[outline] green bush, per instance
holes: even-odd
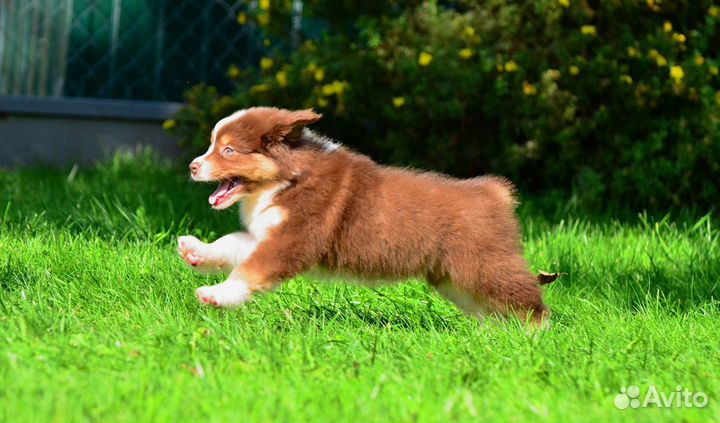
[[[197,85],[186,93],[188,106],[165,126],[181,136],[192,154],[204,150],[213,123],[230,112],[256,104],[291,108],[312,107],[326,115],[317,128],[356,149],[387,163],[430,168],[465,177],[493,171],[511,177],[522,189],[537,192],[559,190],[575,193],[584,204],[600,207],[610,202],[636,207],[679,205],[710,206],[717,196],[720,177],[720,83],[718,59],[720,8],[711,1],[633,1],[591,2],[572,0],[487,0],[445,4],[396,2],[384,10],[370,1],[365,8],[338,17],[337,2],[307,2],[308,15],[334,22],[321,36],[303,41],[296,49],[272,48],[256,69],[229,69],[228,76],[236,80],[237,90],[224,96],[211,87]],[[244,25],[264,25],[272,44],[273,25],[287,29],[290,16],[283,4],[262,2],[259,12],[243,14]],[[347,17],[365,13],[353,22]],[[272,16],[271,23],[259,16]]]

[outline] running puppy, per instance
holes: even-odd
[[[515,202],[512,185],[504,178],[489,176],[460,180],[438,174],[382,166],[304,127],[322,118],[311,110],[291,111],[265,107],[257,107],[236,112],[218,122],[213,129],[209,150],[190,164],[191,178],[196,181],[220,182],[208,199],[214,209],[225,209],[240,201],[242,218],[248,231],[229,234],[209,244],[190,236],[179,237],[179,251],[185,261],[198,271],[230,273],[228,279],[219,285],[198,287],[195,294],[201,302],[220,307],[236,307],[250,299],[253,294],[271,290],[287,279],[307,271],[353,278],[368,283],[401,281],[411,277],[422,278],[469,315],[480,318],[487,314],[505,315],[513,313],[538,325],[549,317],[549,309],[543,304],[541,289],[523,259],[518,224],[514,215]]]

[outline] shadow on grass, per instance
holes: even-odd
[[[419,329],[440,332],[449,332],[455,330],[456,319],[452,318],[433,310],[417,310],[409,309],[402,313],[389,311],[386,305],[380,304],[375,307],[333,307],[329,305],[315,305],[303,309],[302,313],[309,319],[324,322],[336,321],[340,320],[348,322],[354,320],[363,326],[372,326],[378,328],[392,328],[413,331]]]

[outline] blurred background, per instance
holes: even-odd
[[[121,149],[147,143],[160,154],[183,160],[205,150],[213,123],[235,110],[256,105],[314,109],[324,114],[316,129],[383,163],[434,169],[464,178],[490,172],[509,176],[526,195],[572,200],[584,208],[601,210],[616,206],[633,209],[713,208],[720,190],[720,78],[718,71],[720,4],[715,1],[620,0],[610,1],[564,0],[411,1],[289,0],[0,0],[0,167],[88,164]]]

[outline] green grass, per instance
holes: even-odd
[[[119,157],[109,164],[76,172],[28,170],[0,172],[0,421],[608,421],[720,421],[718,282],[720,278],[718,234],[713,218],[585,218],[573,209],[544,215],[530,203],[521,207],[527,257],[534,270],[561,270],[569,274],[545,289],[547,301],[554,311],[552,329],[529,336],[516,321],[478,325],[417,282],[374,290],[346,285],[317,285],[301,277],[233,312],[199,306],[192,293],[195,287],[222,279],[194,274],[176,257],[174,237],[188,232],[207,240],[237,229],[237,212],[212,212],[204,201],[212,187],[188,183],[184,170],[157,162],[143,153],[135,159]],[[633,384],[672,393],[677,385],[709,395],[708,407],[616,410],[612,402],[620,387]]]

